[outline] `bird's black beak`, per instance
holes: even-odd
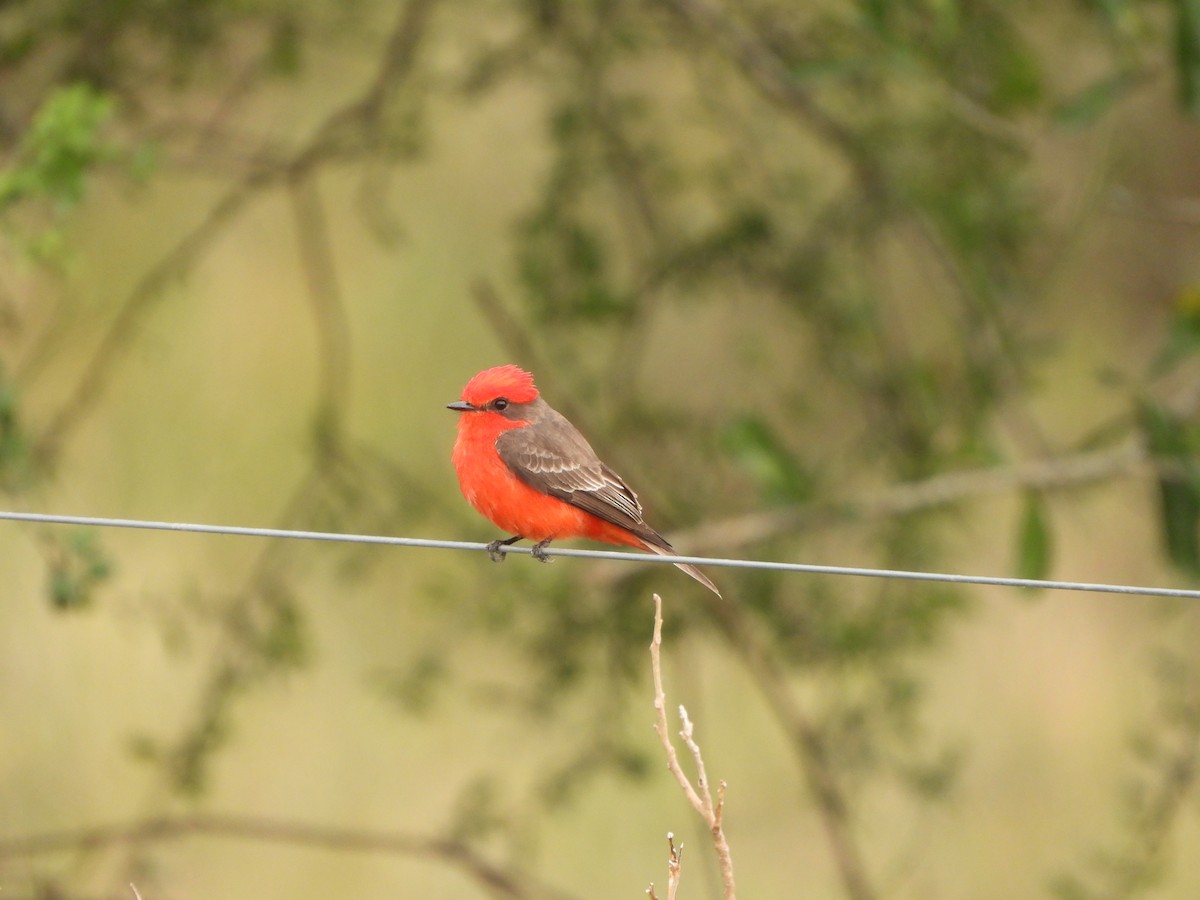
[[[446,408],[452,410],[459,412],[475,411],[476,407],[465,401],[457,401],[446,405]]]

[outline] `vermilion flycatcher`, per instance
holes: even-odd
[[[541,399],[531,374],[511,364],[481,371],[466,384],[459,401],[447,407],[461,413],[452,458],[464,496],[483,516],[514,537],[492,541],[487,548],[494,559],[502,559],[499,548],[522,539],[534,539],[533,555],[545,562],[544,548],[555,538],[583,537],[612,544],[637,547],[663,555],[675,553],[669,542],[643,521],[642,508],[635,492],[597,456],[590,444],[570,422]],[[680,569],[720,596],[716,586],[693,565],[676,564]]]

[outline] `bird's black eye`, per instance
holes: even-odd
[[[507,408],[509,404],[509,400],[502,397],[493,401],[493,407],[498,411],[502,411]]]

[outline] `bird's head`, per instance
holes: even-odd
[[[531,374],[512,364],[484,370],[475,375],[463,389],[461,400],[447,405],[449,409],[465,413],[497,413],[504,415],[512,406],[532,403],[540,396]],[[516,410],[511,410],[505,418],[511,417]]]

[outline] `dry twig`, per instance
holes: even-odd
[[[679,784],[688,800],[707,825],[711,834],[721,874],[724,900],[734,900],[736,893],[731,854],[722,826],[722,821],[726,783],[719,782],[715,803],[711,792],[700,748],[693,735],[693,726],[683,705],[678,708],[683,728],[679,734],[692,755],[697,771],[697,779],[695,788],[683,770],[669,735],[665,709],[666,700],[661,669],[662,602],[660,595],[655,594],[655,623],[650,652],[655,695],[656,731],[666,753],[668,769]],[[672,843],[674,880],[678,882],[678,857]]]
[[[668,869],[668,886],[666,900],[676,900],[681,871],[681,860],[683,848],[682,842],[676,847],[673,833],[668,832],[667,836],[669,848]],[[653,881],[646,892],[650,900],[658,900],[654,887]]]

